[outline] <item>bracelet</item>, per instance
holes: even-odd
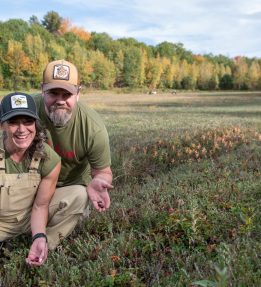
[[[40,238],[45,238],[46,240],[46,242],[48,242],[46,234],[42,233],[37,233],[32,237],[32,241],[33,243],[35,239]]]

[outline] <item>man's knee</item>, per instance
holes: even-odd
[[[75,205],[79,208],[83,210],[86,208],[87,204],[88,197],[87,194],[86,188],[78,188],[74,189],[72,193],[73,193],[72,200],[72,205]]]
[[[56,189],[55,193],[51,201],[49,208],[49,213],[53,214],[54,213],[58,212],[58,211],[67,213],[72,214],[82,213],[85,208],[86,209],[88,196],[87,195],[86,187],[79,185],[71,185],[73,186],[68,186]]]

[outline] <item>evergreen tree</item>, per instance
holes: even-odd
[[[54,11],[49,11],[44,17],[42,21],[42,24],[50,33],[57,34],[59,30],[62,23],[62,17],[60,17],[58,13]]]
[[[225,90],[232,89],[233,87],[233,79],[231,75],[227,74],[226,74],[222,76],[220,80],[219,86],[220,88]]]
[[[29,20],[30,25],[41,25],[41,24],[37,16],[33,15],[32,15]]]

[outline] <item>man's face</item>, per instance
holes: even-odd
[[[78,100],[78,95],[74,95],[69,92],[66,90],[59,88],[55,88],[44,92],[43,95],[45,105],[45,109],[48,116],[55,126],[64,126],[70,119],[72,115],[73,110]]]

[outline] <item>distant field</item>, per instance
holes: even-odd
[[[7,251],[0,265],[0,286],[171,286],[220,286],[259,286],[261,278],[260,208],[261,196],[261,93],[226,93],[222,92],[208,93],[182,93],[178,94],[162,93],[156,95],[140,94],[117,94],[109,91],[103,92],[92,91],[82,95],[81,100],[98,111],[104,120],[110,136],[115,189],[111,191],[112,203],[109,213],[99,214],[93,211],[88,221],[82,223],[72,235],[61,244],[56,252],[50,252],[47,264],[39,269],[31,269],[25,265],[24,260],[29,243],[27,235],[11,242],[16,247],[12,252]]]
[[[250,128],[259,129],[261,121],[261,93],[226,93],[222,92],[208,93],[181,93],[176,95],[166,94],[149,95],[145,94],[112,94],[109,92],[103,93],[99,92],[83,95],[81,99],[101,113],[109,129],[112,138],[118,134],[124,134],[128,141],[149,142],[154,138],[158,138],[164,136],[168,137],[169,133],[179,136],[186,132],[196,132],[197,129],[202,130],[210,128],[238,126],[244,128]]]

